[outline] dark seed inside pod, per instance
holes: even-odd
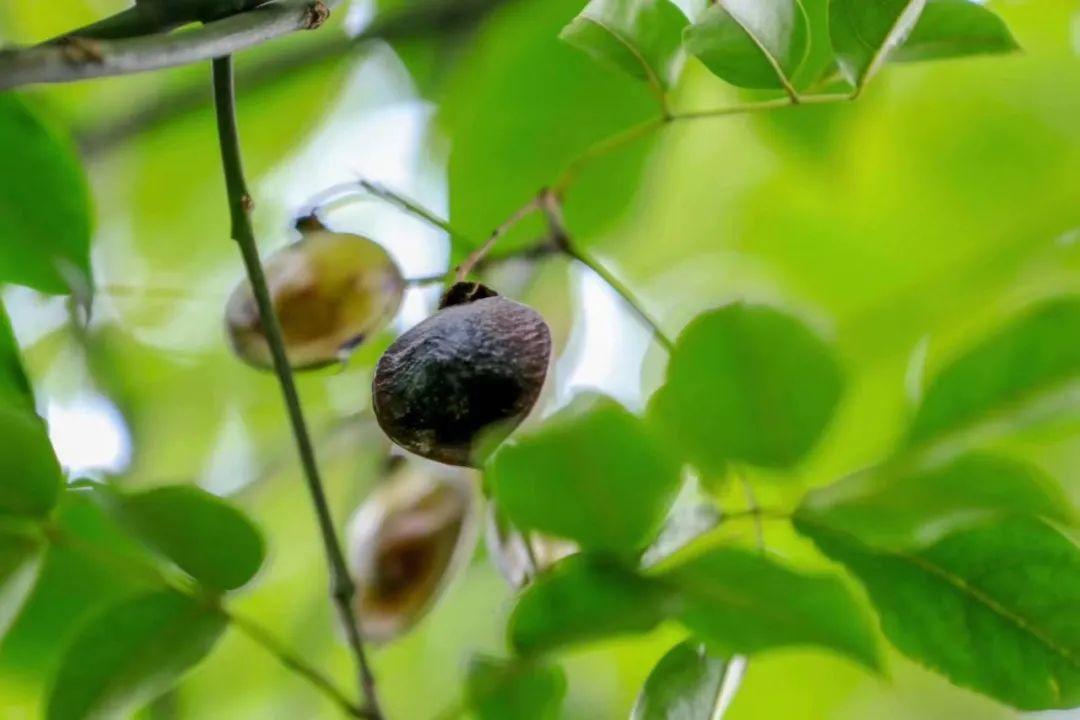
[[[495,294],[484,286],[473,283],[459,283],[446,294],[450,304],[401,336],[379,360],[373,383],[373,406],[381,427],[397,444],[421,456],[452,465],[475,465],[479,459],[474,457],[479,441],[486,441],[491,434],[508,433],[523,420],[536,402],[546,375],[551,352],[551,334],[542,317],[531,308]]]
[[[357,588],[355,603],[363,634],[372,641],[385,642],[402,634],[420,620],[432,606],[457,568],[470,556],[475,542],[474,493],[472,479],[459,474],[434,476],[416,467],[405,466],[397,470],[372,493],[350,521],[348,537],[350,571]]]

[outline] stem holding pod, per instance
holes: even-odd
[[[369,665],[353,608],[355,588],[348,572],[343,553],[335,528],[292,372],[286,353],[280,325],[276,316],[259,256],[250,216],[253,206],[244,178],[236,119],[232,61],[230,55],[213,60],[213,79],[216,114],[231,221],[231,235],[240,248],[247,274],[254,294],[295,439],[307,485],[315,508],[330,571],[333,599],[343,623],[349,643],[356,660],[359,679],[365,698],[364,712],[375,720],[383,719],[376,695],[375,680]]]

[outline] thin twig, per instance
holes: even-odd
[[[554,183],[551,189],[558,195],[562,195],[565,191],[576,179],[582,168],[598,158],[606,155],[618,149],[663,127],[675,117],[669,115],[652,119],[631,127],[596,143],[591,146],[573,160]]]
[[[791,519],[793,513],[777,508],[762,508],[758,507],[728,512],[723,512],[720,519],[722,523],[732,520],[750,519],[756,523],[767,520],[783,521],[787,521]]]
[[[656,341],[670,353],[674,348],[674,341],[664,331],[657,320],[653,318],[633,291],[593,257],[573,242],[563,220],[561,201],[554,191],[541,191],[539,199],[557,245],[561,247],[564,253],[589,268],[617,293],[634,313],[650,330]]]
[[[499,240],[515,226],[524,219],[540,208],[538,198],[534,198],[516,211],[511,217],[494,230],[486,241],[480,246],[475,248],[459,266],[456,271],[456,278],[458,282],[464,281],[467,277],[485,257]]]
[[[316,512],[331,576],[332,595],[356,660],[360,683],[365,695],[366,708],[376,720],[382,717],[375,690],[375,681],[368,662],[353,605],[355,588],[349,574],[333,521],[282,336],[260,260],[250,216],[252,204],[244,176],[236,120],[231,56],[213,60],[214,92],[219,134],[232,228],[232,236],[239,246],[274,363],[274,367],[285,403],[307,484]]]
[[[746,511],[753,519],[755,530],[756,540],[759,550],[764,553],[766,548],[764,532],[762,521],[761,510],[752,486],[740,467],[734,466],[734,472],[742,488],[747,505]]]
[[[168,35],[151,35],[113,40],[83,40],[77,45],[58,43],[0,51],[0,91],[31,84],[68,82],[90,78],[137,73],[189,64],[234,53],[296,31],[318,28],[325,20],[330,7],[341,0],[282,0],[277,2],[206,24],[201,27]]]
[[[162,566],[134,555],[123,555],[86,541],[81,537],[54,524],[50,524],[45,527],[45,534],[52,543],[65,546],[93,560],[131,577],[136,577],[152,585],[159,586],[197,600],[208,599],[191,583],[181,583],[178,579],[166,574]],[[210,605],[228,620],[232,626],[249,637],[288,668],[308,681],[354,717],[374,719],[374,717],[347,698],[339,688],[316,668],[288,648],[268,631],[253,621],[226,608],[216,600]]]
[[[236,629],[276,658],[282,665],[303,677],[329,697],[347,714],[353,717],[373,720],[379,716],[359,706],[351,700],[325,676],[288,648],[263,627],[254,621],[233,611],[228,611],[222,610]]]
[[[721,720],[742,683],[750,659],[745,656],[734,656],[730,661],[725,671],[725,676],[713,702],[713,709],[710,715],[710,720]],[[751,517],[754,524],[756,540],[759,552],[763,554],[767,551],[762,518],[762,511],[752,487],[739,465],[733,465],[733,472],[742,487],[747,505],[743,514]]]
[[[589,147],[574,159],[570,163],[552,186],[553,191],[560,196],[575,182],[582,169],[594,161],[671,124],[689,121],[755,113],[804,105],[815,105],[837,103],[852,100],[852,94],[825,94],[823,95],[791,96],[764,101],[747,103],[705,110],[673,113],[646,121],[603,139]]]
[[[337,34],[322,35],[317,42],[293,43],[273,54],[236,69],[244,93],[276,83],[284,79],[354,55],[374,46],[375,41],[394,42],[439,37],[451,37],[474,26],[498,6],[508,4],[513,0],[426,0],[407,4],[376,16],[370,24],[353,37]],[[100,124],[81,128],[75,133],[83,154],[94,157],[121,145],[130,137],[163,125],[178,117],[205,107],[209,101],[203,83],[185,82],[165,89],[151,101],[119,118],[110,118]]]

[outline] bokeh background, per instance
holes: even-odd
[[[1019,55],[889,67],[857,103],[676,124],[589,167],[568,195],[567,220],[576,239],[632,288],[672,334],[699,311],[737,299],[765,300],[797,313],[838,346],[851,381],[838,418],[797,476],[755,476],[764,503],[790,507],[805,490],[879,458],[895,443],[925,376],[996,324],[1037,299],[1080,289],[1080,1],[998,0],[991,3],[1024,47]],[[252,371],[229,354],[221,326],[225,299],[242,274],[238,254],[230,239],[206,66],[158,73],[28,90],[23,94],[79,141],[91,181],[96,221],[94,264],[98,294],[90,326],[76,331],[65,301],[13,287],[3,292],[62,461],[74,475],[109,478],[131,488],[187,481],[233,499],[253,516],[268,537],[269,561],[235,604],[345,683],[351,666],[326,600],[326,568],[273,376]],[[327,58],[322,47],[409,3],[357,0],[339,9],[325,29],[282,39],[238,57],[240,129],[264,254],[293,240],[291,221],[321,189],[360,177],[383,183],[444,215],[463,233],[483,238],[590,143],[652,115],[654,103],[642,85],[606,71],[556,37],[584,3],[580,0],[470,1],[463,19],[397,40],[365,42]],[[617,297],[591,272],[559,258],[501,266],[490,281],[545,314],[556,336],[556,361],[534,423],[586,389],[597,388],[638,409],[658,382],[665,358]],[[876,678],[828,653],[783,651],[754,660],[729,718],[1011,719],[1017,713],[950,685],[892,651],[888,678]],[[454,704],[471,654],[499,651],[512,592],[480,549],[431,614],[410,634],[374,653],[381,690],[392,717],[425,720]],[[343,525],[378,479],[388,445],[368,412],[371,367],[391,337],[431,312],[438,290],[414,288],[391,331],[356,352],[346,367],[302,376],[301,388],[339,521]],[[239,634],[229,633],[209,658],[140,718],[336,718],[335,708]],[[88,612],[130,590],[102,566],[62,556],[46,570],[55,581],[0,645],[0,719],[36,718],[43,684],[68,634]],[[563,656],[569,680],[566,718],[625,718],[648,671],[680,635],[664,627],[646,638],[609,642]],[[446,235],[374,198],[327,211],[331,227],[369,235],[387,248],[410,277],[439,272],[455,259]],[[7,1],[0,6],[0,41],[30,44],[116,11],[123,0]],[[1042,423],[998,443],[1047,469],[1080,503],[1080,418]],[[740,96],[691,60],[673,96],[678,110],[736,103]],[[767,528],[772,551],[808,567],[828,563],[780,524]],[[539,226],[527,226],[505,239],[504,250],[532,239]],[[1059,720],[1079,713],[1038,713]]]

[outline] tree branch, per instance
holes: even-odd
[[[252,10],[209,23],[201,27],[168,35],[159,34],[116,40],[76,39],[28,48],[0,51],[0,91],[31,84],[67,82],[91,78],[137,73],[193,63],[230,54],[296,31],[317,28],[326,19],[329,9],[340,0],[282,0]]]
[[[356,705],[329,680],[320,672],[278,640],[260,625],[246,617],[222,608],[222,612],[227,616],[235,629],[239,631],[278,660],[283,666],[301,676],[317,688],[340,707],[348,716],[370,720],[376,720],[377,716],[370,711]]]
[[[271,353],[307,484],[316,513],[331,577],[332,595],[356,661],[359,678],[366,700],[364,711],[376,720],[382,719],[375,690],[375,681],[368,662],[353,605],[355,591],[335,528],[285,347],[279,322],[275,312],[259,256],[250,216],[252,204],[244,176],[236,123],[233,75],[231,57],[226,56],[213,61],[214,93],[220,142],[232,228],[232,236],[239,246]]]
[[[320,36],[318,42],[283,48],[281,52],[249,66],[237,68],[238,81],[241,86],[241,94],[364,50],[376,41],[395,42],[445,36],[473,26],[494,8],[513,0],[429,0],[418,4],[408,4],[400,9],[379,16],[353,38],[342,35]],[[208,100],[203,83],[192,82],[166,91],[144,106],[120,118],[76,131],[78,142],[84,153],[92,157],[107,152],[131,136],[154,129],[177,117],[206,107]]]

